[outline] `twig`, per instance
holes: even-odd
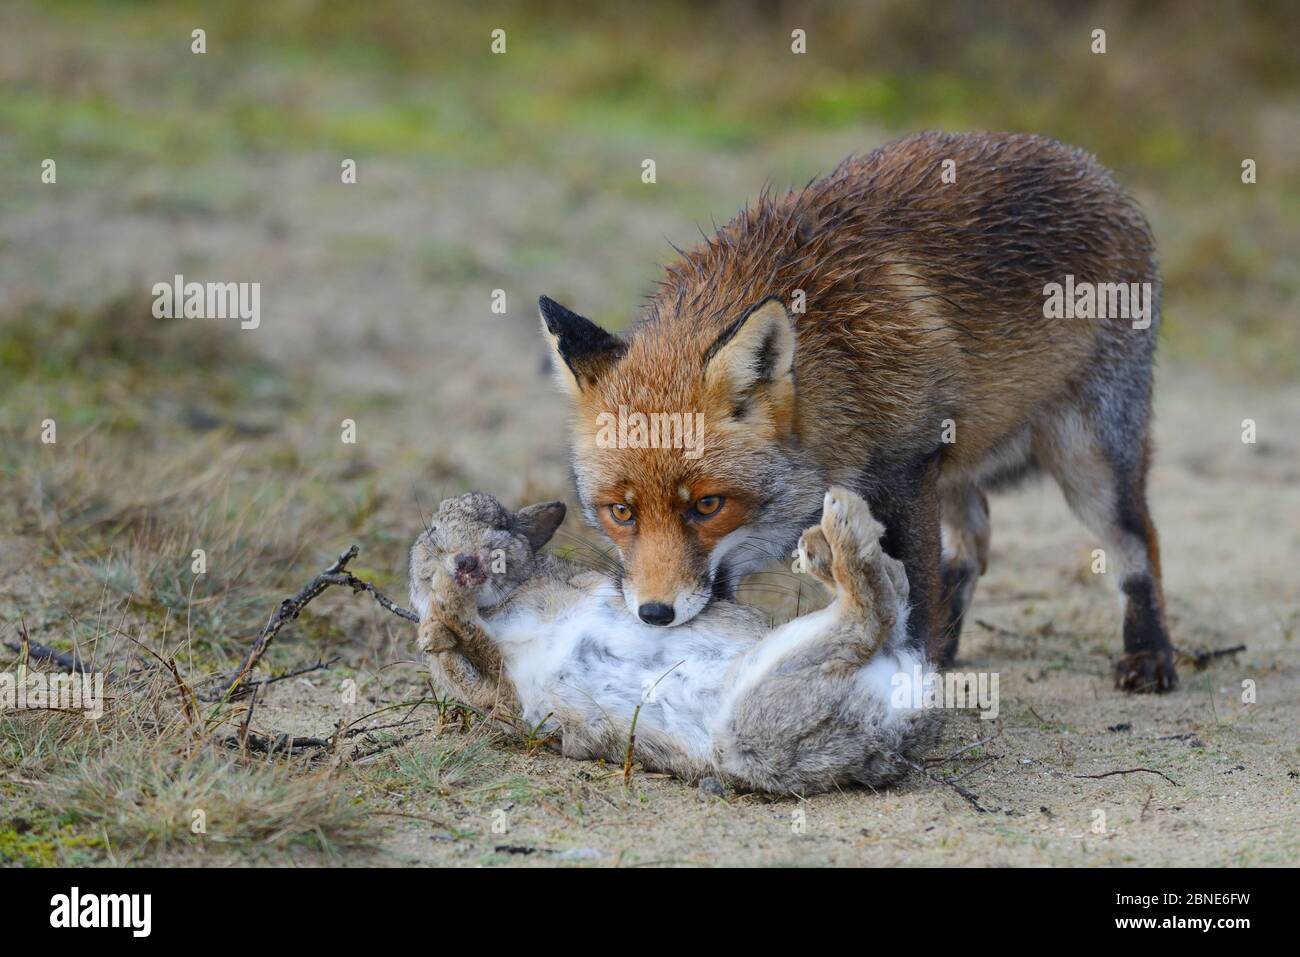
[[[341,660],[341,656],[336,656],[328,661],[319,660],[313,665],[291,671],[252,682],[245,682],[236,690],[230,693],[230,700],[238,700],[265,686],[317,671],[328,669]]]
[[[1247,650],[1245,643],[1221,649],[1209,650],[1185,651],[1181,649],[1174,649],[1176,653],[1189,659],[1197,671],[1203,670],[1213,661],[1219,658],[1237,654]]]
[[[383,752],[403,745],[413,739],[428,733],[434,729],[425,728],[406,735],[394,738],[392,741],[379,743],[373,748],[363,751],[360,745],[355,746],[350,754],[351,760],[358,761],[370,758]]]
[[[175,682],[183,703],[185,717],[192,727],[197,722],[197,699],[192,690],[181,676],[173,658],[169,658],[165,662]]]
[[[427,727],[387,742],[376,741],[368,737],[372,732],[404,726],[412,723],[410,719],[383,725],[338,730],[327,738],[312,736],[293,737],[287,734],[265,734],[249,730],[248,724],[256,698],[255,692],[250,707],[241,725],[240,734],[223,737],[221,743],[234,749],[269,754],[291,754],[298,751],[317,750],[333,752],[339,740],[365,736],[367,741],[377,747],[364,751],[359,743],[349,754],[353,760],[367,758],[405,743],[432,730]]]
[[[979,813],[994,813],[1001,810],[996,808],[987,808],[982,805],[975,794],[951,779],[945,778],[920,764],[904,757],[904,760],[913,770],[923,774],[936,783],[951,788],[976,809]]]
[[[378,809],[368,811],[369,814],[384,816],[392,816],[415,820],[432,824],[442,828],[450,833],[454,833],[457,829],[443,820],[423,815],[393,810]]]
[[[31,640],[25,625],[20,625],[19,629],[22,641],[7,640],[4,645],[10,650],[24,656],[24,660],[48,661],[70,672],[88,674],[92,672],[92,666],[82,661],[77,654],[59,652],[52,648]]]
[[[194,692],[182,677],[176,665],[174,657],[164,659],[162,655],[128,633],[119,632],[125,639],[135,645],[157,661],[168,670],[172,677],[184,707],[184,717],[191,728],[197,728],[198,712],[198,700]]]
[[[1001,731],[990,736],[967,745],[948,756],[944,758],[929,758],[924,760],[927,765],[939,765],[950,762],[955,760],[968,751],[988,743],[1000,736]]]
[[[251,691],[251,697],[242,722],[241,721],[240,740],[240,744],[241,750],[247,751],[248,747],[249,726],[257,703],[257,692],[260,685],[253,685]]]
[[[69,653],[62,653],[36,642],[29,641],[26,644],[26,653],[31,660],[51,662],[66,670],[87,674],[91,672],[91,667]],[[24,643],[15,641],[7,640],[4,645],[10,650],[19,654],[24,654]]]
[[[1174,781],[1162,772],[1154,769],[1142,767],[1128,769],[1111,771],[1099,774],[1080,774],[1072,775],[1076,778],[1091,779],[1100,779],[1116,775],[1124,775],[1142,772],[1156,774],[1175,786],[1181,787],[1181,785]]]
[[[949,779],[947,783],[953,784],[976,772],[981,770],[998,760],[1000,756],[994,756],[979,764]]]
[[[975,622],[978,626],[1003,637],[1021,640],[1037,640],[1034,636],[1016,632],[980,619],[975,619]]]
[[[225,745],[236,749],[268,754],[286,753],[288,754],[309,749],[330,749],[332,745],[330,740],[313,737],[291,737],[286,734],[272,736],[250,731],[242,739],[238,736],[229,736],[222,740]]]
[[[359,547],[353,544],[319,575],[294,595],[282,601],[257,639],[246,654],[237,671],[206,697],[210,700],[228,699],[237,689],[246,676],[255,669],[275,637],[284,626],[298,617],[306,605],[330,587],[339,585],[351,587],[354,592],[363,591],[369,592],[383,608],[406,620],[418,623],[418,615],[394,603],[371,585],[346,571],[346,566],[359,554]]]
[[[328,573],[319,577],[327,584],[345,586],[352,588],[354,593],[362,591],[370,593],[381,607],[390,612],[413,623],[419,624],[419,617],[415,612],[398,605],[378,590],[371,584],[347,572],[336,574]]]

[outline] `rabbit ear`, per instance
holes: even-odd
[[[516,516],[516,526],[526,537],[533,551],[538,551],[548,542],[563,521],[566,514],[566,505],[558,500],[528,506],[519,510]]]

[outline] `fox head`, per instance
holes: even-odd
[[[797,435],[794,325],[781,299],[772,296],[736,313],[720,331],[705,332],[698,323],[652,316],[637,326],[635,335],[624,341],[546,297],[540,300],[543,331],[553,348],[556,378],[572,398],[572,461],[577,494],[588,522],[599,528],[619,551],[623,570],[621,588],[630,612],[647,623],[669,626],[689,621],[714,597],[731,594],[739,576],[783,555],[807,521],[807,502],[820,503],[820,479],[801,460]]]

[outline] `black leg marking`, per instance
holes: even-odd
[[[947,610],[935,664],[942,668],[951,667],[954,663],[965,616],[978,572],[977,566],[969,562],[951,561],[944,564],[942,571],[941,590],[941,607]]]
[[[910,611],[908,621],[908,636],[913,646],[927,653],[933,661],[939,651],[938,618],[940,583],[941,541],[939,529],[939,501],[937,490],[939,460],[937,455],[932,455],[903,472],[898,481],[880,483],[864,495],[874,515],[887,529],[881,541],[883,550],[903,564],[908,577]]]
[[[1120,585],[1127,599],[1123,625],[1124,655],[1116,665],[1115,678],[1117,688],[1137,692],[1162,692],[1174,689],[1178,683],[1172,647],[1163,620],[1163,615],[1155,581],[1148,575],[1129,575]]]

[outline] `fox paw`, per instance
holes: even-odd
[[[1142,651],[1125,654],[1115,664],[1115,688],[1132,693],[1164,693],[1175,689],[1179,685],[1172,650],[1163,649],[1154,651]]]

